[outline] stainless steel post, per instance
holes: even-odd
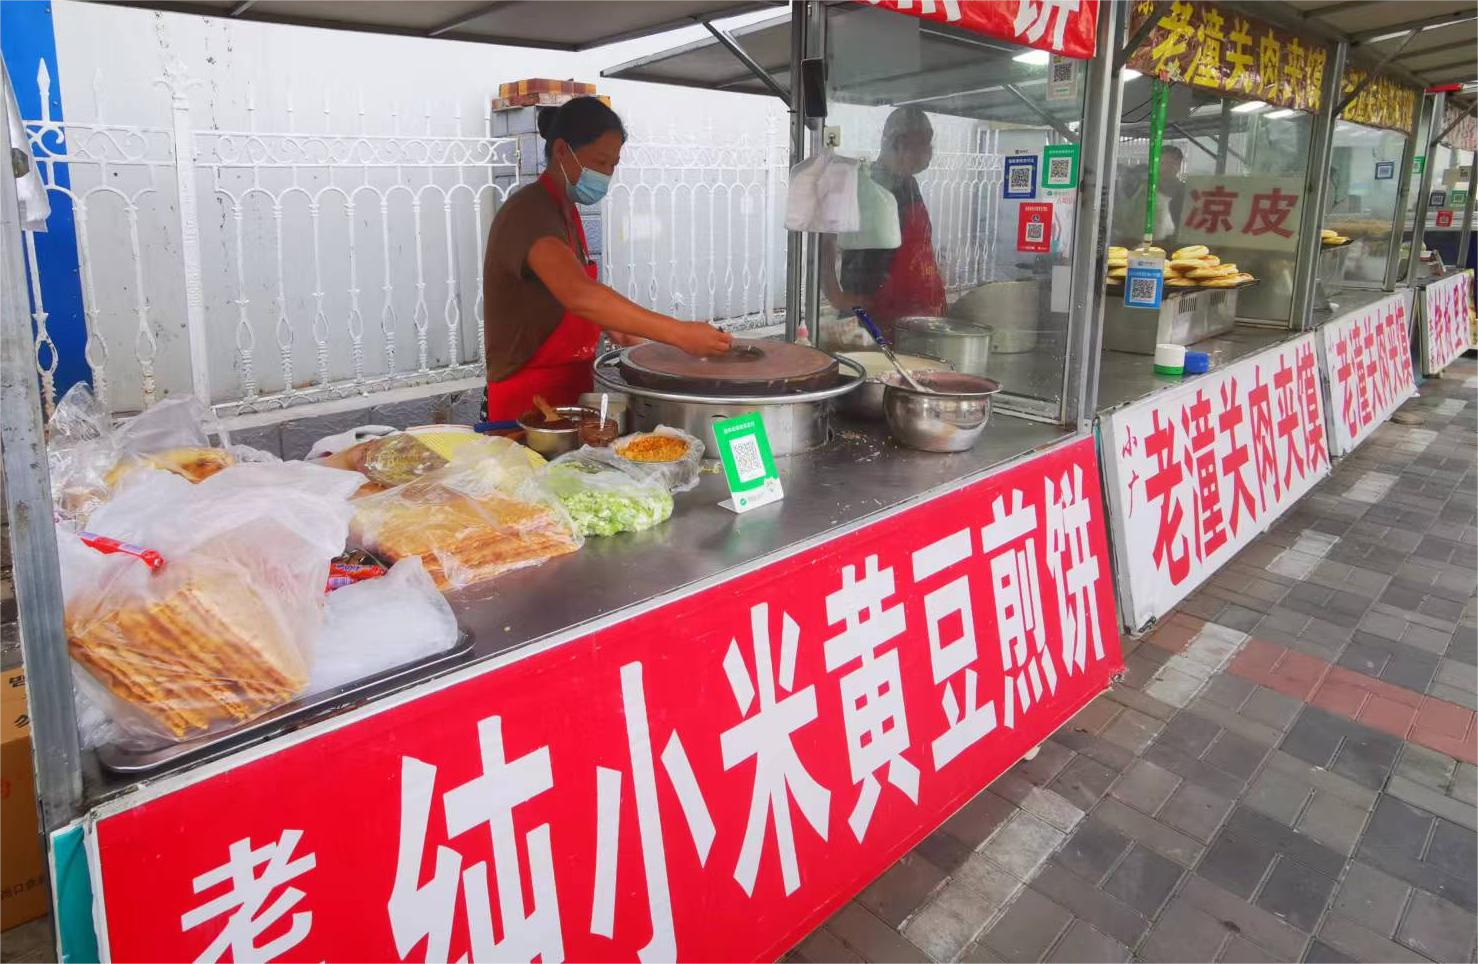
[[[790,84],[791,88],[789,143],[789,166],[793,168],[805,157],[805,126],[803,98],[801,88],[801,63],[805,56],[807,26],[809,19],[809,0],[803,0],[791,6]],[[804,268],[804,235],[787,229],[786,248],[785,335],[787,341],[794,342],[801,315],[801,291]]]
[[[1334,130],[1337,120],[1335,113],[1339,102],[1345,64],[1348,53],[1348,43],[1340,40],[1334,46],[1328,59],[1321,89],[1321,107],[1312,126],[1304,195],[1297,241],[1294,283],[1288,327],[1300,330],[1309,327],[1319,266],[1321,228],[1327,200],[1328,174]]]
[[[1096,413],[1101,355],[1104,291],[1100,280],[1105,272],[1106,249],[1101,243],[1107,236],[1111,220],[1123,87],[1122,75],[1114,66],[1126,28],[1127,4],[1102,4],[1095,58],[1087,66],[1084,113],[1080,149],[1080,176],[1076,199],[1070,291],[1067,355],[1065,362],[1061,422],[1089,432]]]
[[[1394,291],[1398,280],[1405,276],[1401,248],[1404,238],[1411,184],[1411,171],[1416,154],[1427,137],[1431,118],[1432,96],[1423,95],[1413,131],[1409,135],[1403,152],[1398,181],[1396,208],[1393,215],[1393,236],[1382,288],[1386,291]]]
[[[1432,153],[1442,132],[1441,128],[1445,105],[1445,93],[1439,92],[1432,97],[1432,112],[1427,134],[1422,138],[1423,164],[1419,185],[1411,245],[1404,279],[1408,285],[1415,285],[1420,279],[1420,257],[1424,244],[1425,223],[1429,213],[1429,203],[1433,170]]]
[[[812,233],[807,236],[807,246],[805,264],[805,320],[810,328],[813,343],[819,342],[821,297],[820,286],[820,266],[821,252],[820,235]],[[807,3],[807,56],[826,61],[828,52],[827,33],[827,13],[825,4],[812,1]],[[810,132],[810,150],[812,154],[819,153],[823,147],[826,118],[821,118]]]
[[[0,202],[0,456],[3,460],[5,506],[8,514],[15,590],[25,665],[37,794],[44,834],[67,824],[79,811],[81,796],[80,753],[66,640],[62,624],[63,599],[43,430],[42,406],[27,303],[19,208],[15,178],[10,175],[11,146],[7,110],[0,105]]]
[[[1466,264],[1470,243],[1470,237],[1473,224],[1475,187],[1478,183],[1474,178],[1478,173],[1478,151],[1474,151],[1469,163],[1469,176],[1458,249],[1456,266],[1460,271]]]

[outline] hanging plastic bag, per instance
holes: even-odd
[[[682,430],[659,425],[654,431],[636,433],[617,439],[611,449],[625,464],[646,476],[657,480],[670,492],[676,493],[690,490],[698,484],[705,449],[704,442]]]
[[[79,382],[66,392],[58,403],[47,426],[47,457],[54,509],[57,519],[73,527],[81,527],[93,511],[109,499],[110,489],[105,477],[119,458],[111,417],[85,384]]]
[[[62,557],[66,632],[79,681],[132,744],[148,746],[189,739],[253,719],[300,696],[308,682],[312,647],[321,627],[324,576],[329,560],[342,551],[352,510],[347,500],[363,481],[355,474],[298,463],[266,463],[233,466],[195,486],[166,471],[147,470],[129,475],[114,499],[94,512],[90,524],[100,535],[157,551],[166,561],[158,570],[125,553],[88,559],[86,547],[68,543]]]
[[[785,226],[788,230],[824,233],[834,233],[859,230],[857,187],[860,163],[857,159],[841,156],[830,150],[826,150],[791,167],[787,186]]]
[[[418,556],[441,591],[465,588],[514,569],[540,564],[547,559],[578,550],[582,541],[562,503],[538,480],[526,459],[509,449],[488,457],[460,457],[447,466],[397,488],[358,499],[351,529],[351,543],[390,561]]]
[[[546,470],[545,477],[551,490],[562,502],[581,534],[607,536],[623,532],[641,531],[665,522],[672,514],[673,500],[665,485],[650,472],[616,455],[607,449],[587,446],[557,458]]]
[[[845,232],[838,235],[837,244],[842,250],[892,250],[901,247],[901,226],[897,200],[893,193],[876,182],[871,175],[871,164],[863,161],[857,182],[857,201],[859,213],[859,229],[854,232]]]
[[[454,613],[417,556],[396,562],[385,576],[337,589],[326,597],[324,625],[316,646],[307,696],[320,693],[451,649],[459,635]]]

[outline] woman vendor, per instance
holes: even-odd
[[[484,278],[485,339],[487,363],[487,419],[494,421],[511,421],[532,409],[533,395],[542,395],[551,405],[571,405],[592,388],[592,363],[602,329],[621,345],[647,339],[668,343],[695,355],[721,354],[730,348],[732,336],[704,323],[683,321],[645,309],[597,281],[597,264],[591,260],[576,204],[595,205],[605,195],[627,134],[618,115],[595,97],[580,97],[539,113],[538,131],[545,141],[546,169],[538,179],[511,194],[492,220],[485,257]]]
[[[933,128],[925,112],[914,105],[895,109],[884,122],[878,159],[871,167],[871,179],[891,193],[897,203],[901,241],[897,248],[844,250],[840,257],[840,277],[836,274],[835,238],[824,235],[822,243],[822,286],[833,306],[845,313],[855,306],[863,306],[891,337],[892,323],[903,316],[942,316],[946,308],[945,287],[935,259],[930,217],[916,177],[929,167],[933,157]]]

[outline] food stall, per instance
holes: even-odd
[[[1330,468],[1324,388],[1315,336],[1302,330],[1321,226],[1305,214],[1323,205],[1330,105],[1344,58],[1344,46],[1259,17],[1264,5],[1134,4],[1122,116],[1105,314],[1098,420],[1123,625],[1135,632],[1161,617],[1306,493]],[[1149,291],[1160,280],[1161,294],[1146,305],[1122,280],[1139,257]]]
[[[1441,106],[1440,125],[1434,123],[1427,154],[1419,209],[1425,212],[1419,235],[1413,232],[1429,255],[1423,257],[1417,279],[1417,331],[1422,374],[1438,375],[1451,361],[1474,345],[1473,269],[1465,266],[1470,260],[1475,158],[1478,143],[1478,125],[1471,105],[1449,100],[1455,92],[1442,89],[1431,96]]]
[[[815,155],[836,107],[844,142],[883,136],[869,120],[922,98],[938,116],[987,119],[1000,94],[1036,119],[1008,156],[1041,159],[1042,197],[991,207],[1012,238],[989,266],[1041,286],[1025,325],[1043,347],[1007,364],[997,413],[943,455],[899,443],[905,413],[840,415],[868,368],[784,342],[749,342],[720,366],[696,371],[634,348],[599,361],[599,384],[631,395],[631,430],[609,450],[571,452],[547,466],[508,440],[442,428],[353,441],[318,464],[264,460],[217,434],[176,398],[116,426],[76,398],[45,433],[26,332],[15,188],[4,180],[0,229],[5,275],[2,431],[41,801],[63,959],[775,959],[1109,685],[1122,664],[1092,416],[1102,201],[1119,85],[1111,83],[1119,6],[869,7],[794,5],[793,79],[820,61],[825,90],[790,95]],[[747,4],[584,3],[579,43],[714,18]],[[458,39],[563,38],[566,26],[443,10]],[[814,231],[796,239],[809,270],[789,275],[800,319],[825,338],[818,277],[828,243]],[[381,653],[434,629],[443,642],[415,660],[384,667]],[[388,26],[378,5],[329,4],[339,27]],[[749,482],[764,478],[767,504],[737,512]],[[430,590],[370,605],[395,579]],[[259,4],[247,15],[271,20],[285,5]]]

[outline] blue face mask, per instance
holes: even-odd
[[[566,182],[568,194],[575,202],[587,206],[597,204],[607,193],[611,176],[580,165],[582,170],[573,186],[561,166],[561,173]],[[576,157],[577,166],[580,163]]]

